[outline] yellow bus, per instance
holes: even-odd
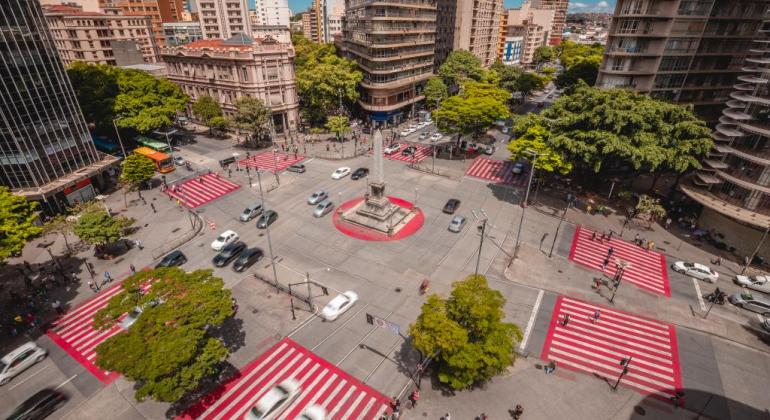
[[[157,171],[161,173],[166,173],[171,172],[175,170],[175,166],[171,157],[165,153],[156,151],[147,147],[140,147],[134,150],[135,153],[142,155],[152,160],[154,163]]]

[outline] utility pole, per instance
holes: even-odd
[[[751,263],[759,251],[764,242],[767,237],[770,230],[770,226],[769,226],[765,228],[765,229],[762,237],[746,263],[742,269],[740,273],[740,274],[744,274],[744,273]]]
[[[562,224],[570,207],[573,203],[572,198],[570,193],[568,195],[567,205],[557,225],[556,230],[554,234],[552,245],[549,252],[548,257],[550,258],[552,257],[552,253],[554,249],[556,240],[559,232],[560,227]]]
[[[515,246],[511,263],[517,258],[520,244],[520,237],[524,220],[525,212],[530,191],[537,158],[539,154],[531,150],[527,150],[526,153],[534,157],[531,165],[528,183],[524,199],[521,203],[522,211],[516,237]]]
[[[308,302],[310,309],[311,313],[313,310],[312,295],[311,291],[310,274],[309,272],[306,272],[306,276],[305,280],[307,287],[308,298]]]
[[[275,262],[275,258],[273,252],[271,240],[269,223],[266,223],[266,233],[268,242],[268,246],[272,268],[274,276],[274,283],[276,288],[276,292],[280,294],[280,290],[278,287],[278,282],[277,271]],[[257,172],[260,196],[263,208],[263,214],[267,213],[266,203],[264,197],[263,190],[261,182],[261,177],[260,172],[258,167],[255,167],[256,172]]]
[[[475,275],[478,275],[479,268],[483,242],[486,229],[487,220],[486,218],[482,219],[481,230],[481,232],[479,245],[476,265],[475,270]]]
[[[612,388],[614,392],[615,391],[623,377],[628,373],[628,368],[633,357],[629,356],[628,360],[624,358],[620,360],[620,364],[623,368],[616,381]]]
[[[122,153],[124,158],[127,157],[125,149],[116,123],[116,119],[113,119],[112,121]]]

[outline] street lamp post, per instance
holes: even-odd
[[[178,130],[174,129],[169,131],[163,132],[159,131],[155,131],[156,134],[160,134],[165,136],[169,150],[169,153],[172,159],[174,158],[173,149],[170,142],[169,135],[173,135],[173,134],[177,133]]]
[[[271,263],[274,276],[274,281],[277,293],[280,293],[280,289],[278,287],[278,282],[277,271],[275,262],[275,258],[273,252],[271,240],[269,223],[266,223],[265,229],[268,242],[268,248],[270,256]],[[267,210],[266,209],[264,196],[261,181],[261,177],[260,172],[258,167],[254,167],[257,173],[260,194],[260,198],[262,203],[263,209],[263,214],[265,214]]]
[[[620,360],[620,364],[622,367],[622,369],[615,383],[612,388],[614,392],[615,391],[623,377],[628,373],[629,366],[631,361],[632,361],[632,357],[630,355],[628,359],[624,358]]]
[[[522,211],[518,228],[517,233],[513,255],[511,262],[517,258],[520,244],[520,237],[524,220],[525,212],[530,191],[537,158],[540,154],[532,150],[527,149],[525,153],[533,157],[532,163],[531,165],[528,183],[524,199],[521,203]]]
[[[486,217],[482,219],[482,220],[480,228],[481,228],[481,232],[477,258],[474,275],[478,275],[479,270],[481,253],[482,251],[482,247],[486,230],[487,219]]]
[[[751,255],[746,262],[741,271],[740,274],[744,274],[755,257],[766,239],[770,230],[770,226],[765,228],[765,229],[762,237],[758,243]]]
[[[112,121],[120,147],[121,147],[121,151],[123,154],[124,158],[127,157],[125,149],[118,128],[116,124],[117,119],[113,119]]]
[[[572,199],[571,194],[568,194],[567,205],[563,212],[555,231],[553,239],[552,245],[549,252],[548,257],[551,258],[555,245],[556,239],[558,235],[560,227],[562,224],[570,207],[573,203]]]

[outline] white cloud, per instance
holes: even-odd
[[[586,8],[589,6],[585,3],[577,2],[573,2],[569,4],[570,9],[571,8],[578,9]]]
[[[602,9],[608,8],[608,3],[609,2],[601,0],[603,1],[599,1],[596,5],[597,8]]]

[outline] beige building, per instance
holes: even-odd
[[[289,8],[287,0],[255,0],[255,6],[256,10],[249,11],[250,17],[253,15],[251,21],[253,26],[282,26],[289,27],[291,14]]]
[[[555,13],[554,9],[535,9],[529,1],[524,1],[520,8],[506,10],[504,31],[500,36],[501,43],[497,50],[501,52],[499,56],[504,62],[513,61],[522,64],[532,64],[535,50],[540,46],[547,45],[551,35]],[[515,60],[506,58],[516,44],[520,44],[520,52]]]
[[[363,74],[359,104],[365,111],[368,119],[378,125],[385,123],[397,123],[415,115],[415,103],[424,100],[423,90],[425,83],[433,74],[436,36],[436,0],[401,0],[397,2],[382,3],[377,0],[347,0],[342,35],[337,44],[342,54],[356,61]]]
[[[484,67],[490,66],[498,56],[497,52],[499,41],[501,16],[503,12],[503,0],[438,0],[437,6],[438,12],[437,23],[436,64],[440,65],[452,50],[466,50],[471,52],[481,60]]]
[[[104,9],[104,13],[83,11],[79,6],[52,5],[43,7],[45,17],[56,47],[65,66],[77,61],[95,64],[106,64],[122,66],[143,63],[154,63],[158,61],[158,49],[154,40],[150,16],[125,15],[119,9],[111,8]]]
[[[204,39],[228,39],[238,34],[246,34],[251,36],[251,20],[248,13],[248,7],[247,0],[195,0]]]
[[[62,4],[78,6],[81,7],[84,12],[101,12],[101,8],[105,6],[104,0],[40,0],[40,4],[44,7],[54,5],[62,5]]]
[[[286,43],[291,44],[291,36],[289,28],[285,26],[279,25],[271,26],[266,25],[262,26],[253,26],[252,29],[253,38],[258,39],[262,39],[267,37],[271,37],[281,43]]]
[[[150,16],[156,46],[163,47],[165,38],[163,26],[163,22],[177,22],[183,20],[183,13],[185,0],[99,0],[102,7],[115,7],[119,9],[126,15]]]
[[[696,111],[705,119],[713,122],[720,118],[722,106],[728,101],[737,77],[743,74],[744,59],[752,53],[753,40],[761,24],[770,0],[743,1],[721,0],[700,1],[618,0],[609,30],[606,47],[597,82],[599,87],[626,87],[674,102],[693,104]]]
[[[569,3],[569,0],[533,0],[533,8],[543,10],[553,10],[553,22],[550,30],[550,34],[547,45],[557,45],[561,42],[563,33],[566,26],[566,20]]]
[[[238,98],[246,96],[261,99],[272,111],[273,127],[277,136],[284,137],[290,136],[297,130],[299,122],[299,102],[296,88],[293,62],[295,54],[293,47],[290,43],[281,43],[271,38],[255,40],[245,35],[239,35],[228,40],[212,39],[204,39],[182,46],[162,49],[161,55],[166,65],[168,79],[179,85],[186,94],[194,101],[204,95],[209,95],[218,100],[225,114],[232,115],[235,111],[234,103]]]

